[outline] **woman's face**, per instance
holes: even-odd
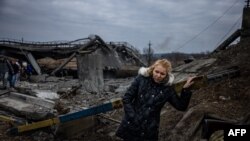
[[[166,67],[165,69],[162,65],[159,65],[155,66],[155,67],[153,71],[153,78],[156,83],[160,83],[167,75],[167,72]]]

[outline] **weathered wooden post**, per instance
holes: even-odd
[[[93,53],[89,54],[81,53],[78,56],[77,54],[77,59],[78,77],[80,82],[85,90],[89,92],[99,93],[103,91],[104,85],[102,61],[102,56],[98,54]]]

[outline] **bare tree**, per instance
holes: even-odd
[[[143,49],[143,53],[145,56],[146,62],[147,60],[147,65],[150,66],[152,62],[153,58],[154,51],[152,47],[150,46],[152,45],[150,41],[149,42],[148,47],[144,48]]]

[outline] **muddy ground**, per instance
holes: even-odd
[[[250,84],[249,86],[250,78],[250,43],[248,39],[232,46],[226,50],[220,52],[210,56],[218,59],[210,68],[206,68],[203,72],[205,74],[214,72],[233,66],[239,66],[241,74],[240,77],[232,79],[226,79],[211,83],[207,86],[193,92],[193,95],[190,102],[188,110],[184,112],[177,111],[168,104],[166,104],[163,110],[161,118],[159,138],[160,141],[181,139],[182,140],[200,140],[200,135],[190,136],[190,127],[200,119],[200,117],[206,114],[214,115],[223,119],[227,119],[240,122],[250,114],[249,110],[250,108]],[[54,129],[49,128],[28,133],[17,136],[10,136],[6,134],[7,129],[9,129],[9,124],[0,121],[0,139],[4,141],[30,141],[37,140],[41,141],[66,140],[79,140],[94,141],[98,140],[107,141],[114,140],[116,141],[121,140],[114,136],[115,131],[119,124],[98,116],[99,122],[98,126],[97,126],[84,132],[83,135],[69,139],[63,139],[54,135]],[[83,90],[78,90],[75,94],[61,100],[63,107],[71,110],[76,111],[82,108],[99,104],[111,98],[121,97],[126,88],[134,78],[127,78],[125,79],[110,79],[105,81],[105,92],[101,94],[94,94],[86,92]],[[44,90],[50,90],[55,93],[59,90],[70,88],[78,83],[78,80],[74,80],[65,78],[51,78],[49,82],[32,83],[21,81],[18,86],[23,87]],[[118,109],[105,114],[107,116],[113,119],[120,121],[123,114],[123,109]],[[192,114],[185,123],[180,123],[180,120],[192,109]],[[185,125],[186,128],[178,129],[181,127],[175,125]]]

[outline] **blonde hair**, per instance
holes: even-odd
[[[156,61],[155,60],[154,64],[151,65],[148,70],[149,75],[152,76],[154,68],[159,65],[163,66],[166,70],[167,72],[166,71],[167,74],[172,71],[172,66],[169,60],[165,59],[160,59]]]

